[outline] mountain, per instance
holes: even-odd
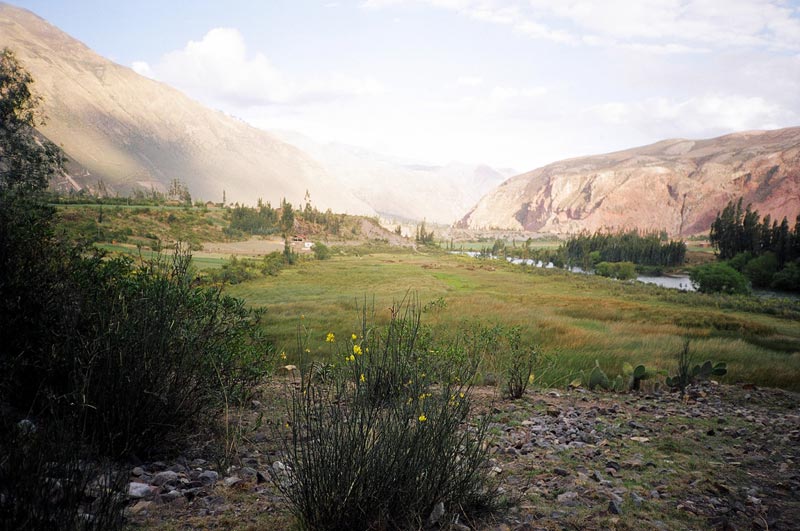
[[[9,47],[35,79],[34,89],[42,98],[47,124],[39,129],[49,139],[62,147],[72,163],[74,182],[79,186],[94,185],[100,180],[113,191],[124,191],[136,188],[164,190],[174,178],[183,181],[195,198],[220,201],[225,190],[227,201],[254,204],[259,197],[276,205],[282,197],[299,205],[308,189],[316,206],[342,212],[373,214],[373,210],[350,193],[307,154],[266,132],[203,106],[171,87],[139,75],[96,54],[84,45],[29,11],[0,3],[0,48]]]
[[[296,132],[276,131],[272,132],[288,143],[292,144],[313,156],[332,175],[341,182],[357,197],[385,217],[407,220],[426,220],[450,225],[458,219],[486,193],[516,172],[506,169],[494,169],[485,165],[473,165],[454,162],[443,166],[420,165],[360,148],[339,143],[322,144]]]
[[[647,230],[665,230],[672,235],[693,235],[707,232],[715,216],[728,202],[741,196],[763,215],[770,213],[773,219],[786,216],[793,220],[800,210],[800,126],[778,130],[741,132],[706,140],[671,139],[645,146],[603,155],[587,156],[560,161],[508,179],[481,199],[458,224],[465,228],[486,228],[523,229],[540,232],[572,233],[584,230],[635,228]]]

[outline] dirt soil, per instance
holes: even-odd
[[[491,415],[490,473],[499,486],[505,505],[499,511],[478,521],[459,520],[458,529],[514,530],[609,529],[657,529],[784,530],[797,529],[800,513],[800,395],[784,391],[741,386],[708,384],[692,388],[685,399],[674,393],[597,393],[582,389],[562,390],[531,390],[519,401],[502,400],[494,387],[475,388],[477,410]],[[147,463],[132,469],[131,481],[151,484],[159,474],[173,480],[151,488],[148,498],[132,499],[127,512],[133,528],[160,529],[286,529],[295,525],[287,504],[268,477],[280,457],[270,429],[258,426],[257,419],[282,419],[285,412],[280,396],[286,391],[279,381],[271,383],[244,414],[249,431],[234,458],[235,465],[223,471],[210,460],[181,458],[173,462]],[[198,481],[204,474],[215,481]]]

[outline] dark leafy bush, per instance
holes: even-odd
[[[119,472],[108,463],[95,459],[93,450],[76,434],[80,432],[63,420],[38,425],[27,419],[14,423],[8,417],[4,417],[0,426],[0,529],[9,531],[22,529],[59,531],[63,530],[108,531],[121,528],[123,523],[122,514],[126,499],[123,493],[127,476]]]
[[[624,280],[629,280],[637,277],[636,266],[631,262],[600,262],[595,265],[595,272],[597,275]]]
[[[771,287],[775,289],[789,291],[800,291],[800,264],[793,262],[787,264],[784,269],[778,272],[774,275]]]
[[[729,294],[744,294],[749,293],[749,289],[746,277],[725,263],[710,263],[696,267],[690,271],[690,278],[692,282],[698,290],[703,293],[712,293],[719,292]]]
[[[490,503],[494,492],[486,485],[485,464],[486,421],[470,422],[471,403],[469,382],[475,371],[476,363],[457,366],[447,363],[437,363],[416,343],[420,337],[419,307],[413,304],[393,307],[390,323],[384,328],[374,327],[363,318],[361,329],[344,341],[337,341],[331,333],[328,340],[337,345],[337,368],[329,379],[319,380],[303,369],[299,386],[291,393],[288,429],[285,438],[286,469],[274,476],[303,528],[332,530],[369,529],[405,529],[421,527],[435,506],[442,504],[451,513],[473,511]]]
[[[740,272],[744,272],[744,269],[748,262],[753,259],[753,253],[749,252],[741,252],[737,254],[732,258],[726,261],[729,265]]]
[[[75,407],[82,410],[87,428],[96,438],[101,450],[111,455],[150,453],[178,442],[200,424],[214,422],[225,401],[245,398],[253,385],[265,374],[268,350],[257,325],[259,316],[244,307],[243,301],[225,296],[217,289],[195,287],[189,268],[191,255],[177,250],[171,258],[163,256],[135,267],[128,259],[92,259],[78,273],[78,310],[80,317],[64,346],[63,358],[72,364],[69,381],[54,381],[52,386],[66,385],[65,393]]]
[[[778,260],[775,254],[771,252],[767,252],[747,262],[743,269],[743,272],[751,282],[754,287],[769,287],[775,274],[778,270]]]

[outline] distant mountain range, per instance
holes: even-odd
[[[32,74],[48,120],[40,132],[64,149],[70,160],[68,183],[73,187],[95,187],[101,179],[108,190],[124,193],[135,188],[165,191],[173,179],[181,179],[196,198],[221,202],[224,189],[227,201],[254,204],[260,198],[275,204],[282,198],[299,205],[308,191],[315,206],[341,212],[373,215],[379,212],[395,218],[453,223],[486,192],[514,172],[454,163],[444,167],[428,167],[395,161],[375,153],[343,145],[322,145],[295,133],[282,132],[280,136],[250,126],[240,120],[209,109],[176,90],[108,60],[29,11],[0,2],[0,47],[9,47]]]
[[[455,162],[442,166],[423,165],[387,156],[357,147],[337,143],[321,144],[295,132],[275,131],[276,136],[308,153],[323,165],[329,173],[342,183],[357,197],[369,205],[384,217],[402,220],[426,220],[449,225],[457,220],[485,194],[516,172],[510,169],[495,169],[485,165],[471,165]]]
[[[284,197],[291,202],[300,203],[308,190],[319,207],[354,213],[374,214],[374,210],[357,198],[327,173],[321,165],[300,150],[279,140],[273,135],[203,106],[171,87],[139,75],[96,54],[84,45],[32,13],[6,4],[0,4],[0,47],[9,47],[35,78],[35,90],[42,96],[47,122],[40,132],[63,148],[72,163],[74,181],[79,185],[93,185],[100,180],[110,189],[122,192],[135,188],[165,190],[172,179],[179,179],[187,184],[193,196],[221,202],[224,190],[228,201],[254,204],[259,197],[274,204]]]
[[[108,60],[29,11],[0,3],[0,46],[12,49],[34,78],[48,121],[39,131],[64,149],[70,160],[68,185],[93,188],[101,179],[108,190],[124,193],[134,188],[165,191],[174,178],[184,182],[195,198],[221,202],[224,189],[227,201],[254,204],[259,198],[276,204],[283,198],[300,205],[308,192],[315,207],[342,212],[383,216],[405,221],[458,222],[459,226],[479,229],[496,228],[558,233],[626,228],[665,230],[676,236],[707,232],[715,214],[730,200],[742,196],[758,210],[776,217],[793,216],[800,210],[800,128],[738,133],[708,140],[669,140],[620,152],[569,159],[509,178],[515,171],[460,163],[432,166],[401,160],[342,144],[321,144],[295,132],[265,132],[220,112],[210,110],[176,90]]]
[[[691,235],[707,232],[715,216],[728,202],[741,196],[763,214],[770,213],[773,219],[788,216],[792,222],[800,210],[800,126],[778,130],[742,132],[705,140],[675,139],[613,153],[581,157],[560,161],[508,179],[481,199],[459,222],[461,227],[516,229],[555,233],[570,233],[586,230],[637,228],[647,230],[664,230],[673,235]]]

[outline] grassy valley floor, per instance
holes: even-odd
[[[526,340],[539,344],[544,357],[536,375],[538,384],[565,387],[583,371],[591,370],[597,360],[609,377],[620,373],[624,362],[666,372],[672,371],[685,338],[691,338],[691,353],[696,363],[708,360],[728,363],[728,373],[723,382],[740,382],[800,391],[800,307],[797,302],[711,296],[552,270],[545,270],[444,254],[402,252],[356,256],[339,256],[327,261],[307,261],[285,270],[275,277],[267,277],[226,288],[229,294],[244,298],[250,305],[266,308],[265,331],[287,355],[287,363],[296,362],[298,326],[307,341],[307,347],[321,360],[331,355],[325,341],[326,333],[348,334],[356,328],[358,304],[374,305],[378,321],[388,319],[391,303],[414,291],[425,308],[423,321],[441,335],[453,334],[461,322],[470,320],[526,327]],[[495,372],[490,358],[482,369],[484,373]]]

